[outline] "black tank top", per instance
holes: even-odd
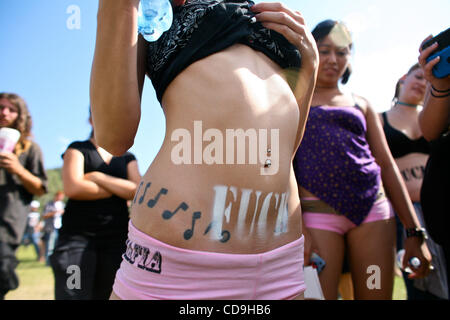
[[[412,140],[400,131],[392,127],[389,123],[387,117],[387,113],[383,111],[382,115],[384,122],[383,129],[392,154],[394,158],[399,158],[411,153],[417,153],[430,154],[430,147],[429,143],[423,136],[417,139]]]
[[[174,15],[172,27],[161,36],[159,40],[148,44],[147,67],[147,73],[151,80],[155,89],[157,97],[160,102],[167,87],[174,78],[191,64],[201,59],[225,49],[237,43],[245,44],[265,54],[284,69],[299,70],[301,62],[300,51],[280,34],[271,30],[264,28],[261,23],[257,22],[252,23],[252,19],[255,15],[248,7],[254,4],[253,1],[237,0],[187,0],[185,4],[174,8]]]
[[[117,196],[113,196],[109,198],[97,200],[81,200],[69,199],[66,205],[62,220],[62,226],[59,232],[62,235],[79,235],[100,238],[114,236],[126,236],[128,229],[129,212],[128,211],[127,201]],[[128,152],[119,157],[113,157],[109,164],[105,163],[97,151],[95,146],[89,140],[73,142],[67,149],[75,149],[81,152],[84,157],[84,173],[98,171],[115,177],[127,179],[127,167],[128,163],[136,159],[134,155]]]

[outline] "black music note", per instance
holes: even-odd
[[[230,232],[226,230],[222,230],[221,236],[223,237],[219,240],[219,241],[223,243],[227,242],[230,238],[231,237]],[[213,222],[211,222],[208,226],[204,233],[205,236],[210,230],[212,228]]]
[[[168,190],[164,188],[162,188],[159,192],[154,199],[150,199],[147,204],[148,207],[153,208],[156,204],[158,202],[159,198],[161,195],[162,194],[166,195],[168,192]]]
[[[183,209],[181,210],[185,211],[190,207],[184,202],[182,202],[176,210],[172,212],[168,210],[165,210],[162,215],[162,217],[166,220],[170,219],[176,214],[179,209]]]
[[[140,198],[138,202],[139,204],[143,204],[141,203],[143,202],[147,191],[151,184],[149,181],[146,186],[143,194]]]
[[[193,214],[192,221],[192,225],[191,229],[187,229],[184,233],[184,239],[187,240],[191,239],[194,233],[195,224],[196,220],[201,218],[201,212],[194,212]]]
[[[139,193],[141,189],[142,185],[143,187],[144,182],[142,181],[141,181],[139,186],[136,192],[135,196],[133,200],[133,204],[135,204]]]

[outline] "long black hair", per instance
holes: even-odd
[[[312,30],[312,34],[316,42],[320,41],[329,35],[333,29],[336,25],[341,24],[342,23],[334,20],[328,19],[321,22]],[[352,72],[351,66],[349,65],[341,78],[341,83],[345,85],[348,81]],[[352,47],[352,43],[349,44],[350,50]]]

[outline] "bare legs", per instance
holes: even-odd
[[[394,276],[395,242],[395,219],[390,219],[363,224],[349,231],[346,237],[348,254],[354,289],[354,296],[356,300],[373,299],[373,300],[384,299],[392,299]],[[310,228],[309,230],[320,254],[327,264],[319,276],[325,299],[337,300],[339,281],[341,275],[345,246],[344,236],[334,232]],[[371,283],[372,277],[380,277]]]

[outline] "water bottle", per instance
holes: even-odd
[[[403,266],[403,259],[405,254],[405,250],[404,249],[397,251],[397,266],[401,269],[405,271],[407,273],[411,273],[413,272],[409,266],[407,265],[404,269]],[[420,259],[419,259],[416,257],[411,257],[409,261],[410,265],[417,269],[418,268],[419,268],[421,264]]]
[[[138,32],[143,35],[144,39],[150,42],[157,41],[163,33],[171,27],[173,19],[173,15],[172,8],[171,4],[169,0],[141,0],[139,5],[138,20]]]

